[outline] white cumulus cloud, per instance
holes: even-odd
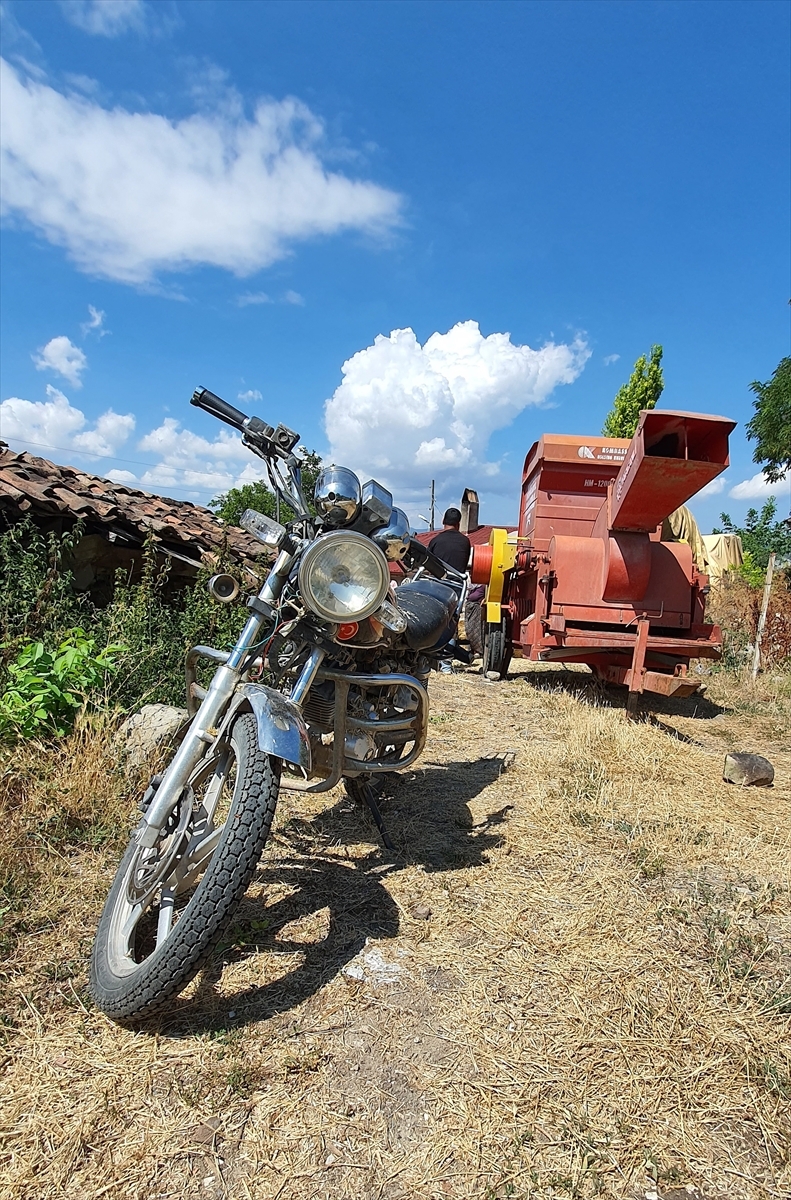
[[[727,481],[724,476],[719,476],[708,483],[696,494],[695,499],[701,499],[717,495],[722,493],[725,487]]]
[[[617,352],[603,357],[603,361],[604,365],[608,366],[613,364],[619,360],[621,356]]]
[[[63,461],[62,451],[73,451],[88,456],[114,456],[135,429],[135,418],[132,414],[120,415],[109,409],[91,425],[80,409],[72,406],[68,398],[58,389],[48,385],[46,389],[47,401],[31,401],[15,397],[4,400],[0,405],[0,434],[4,440],[25,447],[29,445],[34,454]]]
[[[78,266],[86,272],[133,284],[150,283],[158,271],[184,269],[197,264],[211,264],[245,277],[286,254],[293,241],[350,230],[380,233],[398,222],[402,198],[388,189],[329,170],[322,159],[323,126],[307,107],[295,99],[261,99],[249,120],[240,106],[218,100],[214,107],[177,121],[155,113],[106,108],[87,96],[65,95],[35,79],[26,79],[2,60],[0,82],[1,183],[4,212],[27,221],[51,242],[63,246]]]
[[[67,336],[62,335],[53,338],[36,352],[32,357],[37,370],[55,372],[69,381],[76,388],[82,387],[80,376],[87,367],[87,358],[83,351],[71,342]]]
[[[61,9],[69,22],[89,34],[108,37],[115,37],[129,30],[141,30],[145,24],[145,7],[142,0],[61,0]]]
[[[131,414],[121,415],[108,408],[93,424],[58,388],[47,386],[47,401],[36,402],[14,397],[0,403],[0,435],[16,449],[29,449],[31,453],[65,464],[85,460],[88,470],[117,482],[157,493],[171,494],[204,503],[216,493],[262,478],[265,468],[230,430],[219,429],[213,442],[184,428],[173,418],[168,418],[141,438],[132,449],[125,447],[135,429],[135,418]],[[148,465],[140,459],[144,455],[154,460]],[[111,465],[114,458],[120,465]]]
[[[263,399],[262,393],[257,389],[249,389],[243,392],[239,392],[237,397],[239,401],[250,403],[260,401]]]
[[[498,473],[498,464],[485,460],[490,434],[509,425],[527,406],[543,404],[558,385],[575,381],[591,353],[581,336],[569,344],[548,343],[539,349],[513,343],[507,332],[483,336],[476,321],[458,323],[446,334],[435,333],[421,346],[411,329],[394,330],[388,337],[381,335],[342,365],[343,381],[325,405],[325,427],[334,460],[362,472],[376,475],[408,506],[409,496],[422,496],[431,478],[436,478],[440,489],[475,483],[480,477]]]
[[[243,445],[240,438],[229,431],[219,430],[213,442],[186,429],[175,418],[165,418],[162,424],[143,437],[137,445],[140,450],[156,456],[158,462],[140,475],[139,486],[146,490],[161,491],[173,486],[214,494],[262,477],[265,469]]]
[[[773,483],[767,480],[763,472],[758,472],[749,479],[739,483],[730,489],[729,496],[740,500],[763,499],[789,491],[789,480],[787,476],[779,481]]]

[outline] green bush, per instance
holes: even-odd
[[[105,691],[110,674],[117,670],[119,657],[126,648],[121,645],[108,645],[97,653],[96,641],[79,628],[74,628],[55,650],[48,649],[43,641],[29,641],[7,667],[7,681],[4,693],[0,697],[0,738],[7,740],[32,737],[44,733],[65,734],[72,726],[77,712],[93,694]]]
[[[751,587],[756,588],[763,588],[765,580],[766,573],[755,560],[754,556],[750,550],[745,550],[742,562],[737,569],[740,577],[746,580]]]
[[[189,646],[205,642],[229,650],[248,615],[243,603],[221,606],[211,599],[205,586],[211,573],[222,569],[238,576],[240,584],[250,590],[233,562],[222,554],[211,570],[202,568],[192,586],[178,590],[168,587],[169,561],[160,566],[153,536],[144,545],[140,575],[134,583],[125,571],[117,572],[109,605],[101,609],[84,593],[76,592],[70,562],[84,530],[80,522],[65,535],[43,535],[30,520],[23,520],[0,536],[0,700],[6,730],[18,729],[23,737],[45,728],[53,733],[68,726],[67,713],[76,707],[65,696],[89,697],[92,703],[133,711],[148,702],[185,703],[184,658]],[[94,647],[83,655],[86,672],[89,658],[101,663],[108,654],[115,670],[86,680],[74,689],[62,687],[42,656],[48,655],[52,664],[63,655],[53,649],[78,636]],[[34,713],[48,711],[43,724],[34,720]],[[37,659],[31,658],[33,645],[42,647]],[[45,709],[48,703],[56,704],[57,716]],[[53,684],[33,683],[33,676]],[[55,693],[60,688],[64,697],[57,699]]]
[[[22,639],[41,638],[48,634],[59,634],[77,626],[86,626],[91,623],[94,610],[87,596],[76,592],[69,564],[74,551],[83,534],[83,523],[79,522],[68,532],[59,536],[53,533],[44,535],[27,516],[0,536],[0,640],[3,659],[12,658]]]
[[[775,497],[770,497],[762,507],[760,514],[753,507],[748,510],[743,527],[736,525],[726,513],[721,513],[722,528],[714,528],[713,533],[737,534],[740,538],[745,556],[749,553],[754,564],[762,573],[760,584],[763,585],[763,573],[767,568],[770,554],[774,552],[781,559],[791,558],[791,526],[784,520],[775,520],[777,505]]]
[[[209,644],[221,649],[231,649],[248,615],[243,604],[221,605],[211,599],[206,586],[210,575],[219,569],[239,576],[232,563],[222,561],[211,569],[201,568],[194,584],[177,595],[167,593],[168,564],[157,570],[155,546],[152,540],[145,548],[142,575],[137,583],[129,584],[120,572],[116,580],[112,602],[99,617],[106,642],[123,642],[127,648],[110,693],[111,699],[129,712],[146,703],[158,702],[183,705],[185,700],[184,658],[188,648],[199,643]]]

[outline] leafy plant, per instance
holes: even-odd
[[[720,513],[721,528],[714,529],[714,533],[736,534],[740,537],[745,555],[749,554],[751,563],[755,564],[762,573],[766,571],[770,554],[774,552],[781,558],[791,557],[791,527],[787,522],[774,520],[776,509],[776,501],[774,497],[770,497],[763,506],[760,513],[753,507],[747,511],[744,526],[737,526],[726,513]],[[763,573],[757,585],[763,584]]]
[[[764,464],[764,474],[770,482],[779,482],[791,468],[791,357],[786,357],[781,360],[770,381],[763,383],[755,381],[749,385],[756,397],[754,402],[755,413],[746,427],[748,438],[757,441],[753,456],[755,463]]]
[[[104,689],[109,675],[118,668],[118,657],[127,648],[119,644],[110,645],[97,653],[96,641],[79,628],[74,628],[55,650],[49,650],[43,641],[28,642],[7,667],[7,686],[0,699],[0,736],[6,739],[29,738],[44,732],[64,735],[71,727],[77,712],[93,694]]]
[[[176,590],[169,586],[169,560],[163,564],[153,534],[144,545],[140,575],[133,581],[125,570],[117,571],[108,605],[101,609],[85,594],[77,591],[71,566],[83,530],[79,523],[67,533],[43,535],[30,520],[23,520],[0,536],[0,573],[4,582],[0,592],[0,695],[16,685],[11,673],[18,656],[33,643],[41,643],[48,652],[68,639],[77,627],[98,647],[123,645],[113,660],[119,667],[104,679],[107,703],[131,711],[148,702],[184,703],[184,656],[190,645],[207,642],[230,649],[247,615],[243,603],[227,606],[215,604],[205,588],[210,574],[220,570],[238,573],[238,567],[222,552],[210,568],[201,568],[193,585]],[[239,579],[243,592],[250,591],[251,579]],[[19,699],[7,703],[19,705]]]
[[[604,424],[602,432],[604,436],[615,438],[632,438],[637,428],[640,411],[644,409],[654,409],[664,389],[663,374],[661,364],[664,348],[660,345],[652,345],[648,360],[644,354],[636,362],[629,380],[619,390]]]
[[[206,586],[210,575],[219,570],[234,573],[234,564],[222,556],[211,568],[202,568],[192,586],[177,595],[169,595],[167,587],[169,565],[157,565],[156,544],[152,537],[144,546],[143,567],[140,580],[132,584],[119,571],[111,604],[98,617],[106,641],[123,642],[126,648],[121,670],[113,681],[109,697],[129,711],[145,703],[160,702],[182,705],[184,701],[184,658],[189,646],[200,643],[208,643],[227,650],[235,641],[247,615],[243,604],[221,606],[211,599]],[[239,579],[244,589],[249,590],[249,582]]]
[[[75,591],[71,564],[75,550],[83,535],[83,523],[78,521],[70,531],[60,535],[53,533],[43,534],[27,516],[0,535],[0,579],[4,580],[0,593],[0,640],[3,644],[3,658],[12,657],[19,639],[40,637],[90,622],[94,609],[87,597]]]
[[[765,573],[755,560],[751,552],[748,550],[744,552],[743,560],[738,569],[739,575],[748,582],[749,585],[754,588],[762,588],[765,578]]]

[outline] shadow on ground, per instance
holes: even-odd
[[[468,804],[500,776],[502,764],[499,758],[426,766],[407,774],[388,776],[379,789],[378,801],[389,832],[398,849],[395,856],[378,847],[362,858],[343,859],[327,852],[345,843],[378,842],[378,834],[368,811],[345,796],[311,818],[291,818],[279,830],[271,854],[265,852],[253,885],[264,885],[263,897],[247,896],[238,910],[212,963],[202,971],[196,994],[190,999],[176,1002],[159,1027],[166,1036],[179,1037],[261,1021],[291,1010],[317,992],[365,947],[367,939],[390,939],[399,933],[399,909],[381,881],[388,875],[409,866],[422,865],[428,872],[464,869],[486,863],[488,851],[502,841],[501,827],[511,806],[500,808],[475,825]],[[299,961],[277,978],[231,995],[221,995],[217,986],[225,965],[265,954],[282,961],[299,954]],[[327,910],[326,934],[317,941],[294,940],[285,928]],[[266,886],[290,893],[267,903]],[[287,847],[287,855],[278,858],[279,846]]]
[[[608,707],[625,709],[628,694],[626,688],[604,684],[591,673],[558,669],[534,669],[526,668],[513,676],[536,690],[555,692],[561,691],[576,697],[585,703]],[[681,698],[665,697],[655,693],[644,693],[640,703],[639,712],[643,714],[660,714],[670,717],[683,717],[699,719],[713,719],[726,710],[703,695],[698,694]]]

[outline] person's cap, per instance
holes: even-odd
[[[461,513],[459,509],[453,507],[446,510],[443,517],[443,525],[450,526],[458,526],[461,521]]]

